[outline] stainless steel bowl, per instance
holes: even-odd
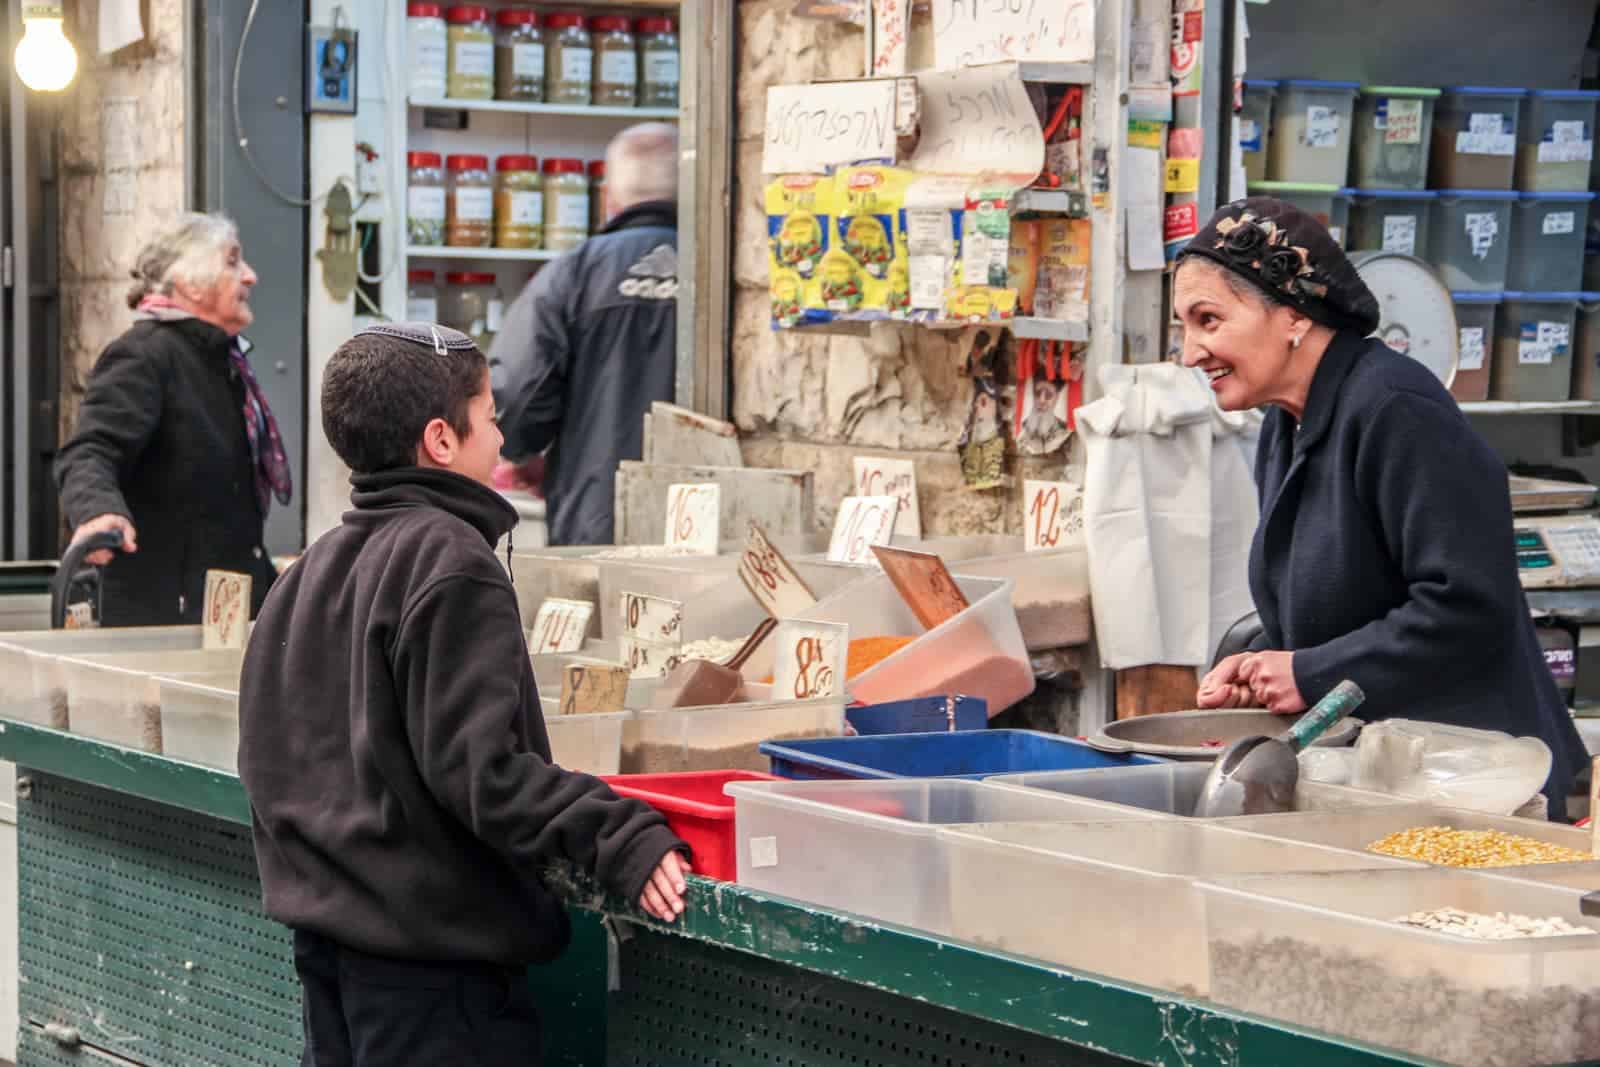
[[[1090,745],[1101,750],[1120,753],[1135,752],[1181,760],[1211,761],[1233,740],[1252,735],[1278,736],[1293,723],[1295,717],[1278,715],[1259,709],[1195,710],[1154,714],[1108,723],[1098,734],[1086,739]],[[1357,718],[1347,718],[1331,729],[1315,743],[1322,746],[1339,747],[1352,744],[1364,723]]]

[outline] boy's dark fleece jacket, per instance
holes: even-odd
[[[241,679],[239,773],[252,805],[255,846],[267,914],[291,927],[312,931],[361,951],[404,959],[518,964],[554,958],[570,934],[564,909],[539,881],[545,862],[569,858],[626,899],[635,900],[665,853],[686,847],[648,805],[618,797],[598,779],[552,766],[548,740],[513,589],[493,547],[517,521],[514,510],[494,491],[450,472],[410,468],[352,477],[354,508],[276,583],[252,632]]]

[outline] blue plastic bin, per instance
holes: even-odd
[[[965,731],[986,729],[988,719],[986,699],[967,696],[931,696],[920,698],[846,708],[846,720],[857,734],[865,736],[911,733]]]
[[[759,750],[769,758],[773,774],[787,779],[806,780],[935,777],[979,779],[993,775],[1031,771],[1080,769],[1166,762],[1153,756],[1106,754],[1074,739],[1038,731],[1001,729],[947,733],[921,733],[809,739],[762,743]]]

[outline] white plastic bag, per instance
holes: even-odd
[[[1416,720],[1392,719],[1366,725],[1355,746],[1349,784],[1354,786],[1434,803],[1503,815],[1514,814],[1541,791],[1552,767],[1552,755],[1543,741],[1533,737],[1515,738],[1508,734]]]

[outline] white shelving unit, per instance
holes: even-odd
[[[429,259],[508,262],[542,262],[556,259],[561,252],[539,249],[535,250],[467,247],[408,245],[407,256],[411,259]]]
[[[641,121],[677,121],[680,115],[676,109],[532,103],[490,100],[470,100],[443,98],[410,97],[410,107],[417,108],[526,115],[533,116],[559,116],[592,119],[599,118]]]

